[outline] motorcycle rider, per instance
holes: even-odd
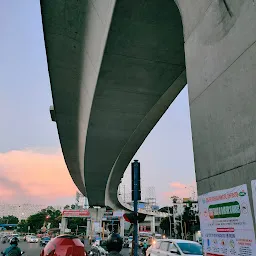
[[[110,253],[107,255],[112,256],[122,256],[122,254],[120,254],[120,252],[122,249],[123,241],[120,235],[116,233],[111,233],[106,241],[106,245],[107,251]]]
[[[3,253],[4,256],[21,256],[22,254],[20,248],[18,247],[18,243],[19,241],[17,237],[13,237],[10,242],[10,245],[12,245],[7,248],[6,249]]]
[[[145,256],[146,254],[146,252],[148,248],[148,244],[146,240],[146,238],[143,242],[143,246],[142,251]]]

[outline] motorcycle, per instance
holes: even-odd
[[[23,251],[21,251],[21,255],[25,254],[25,252]],[[2,255],[5,255],[4,252],[1,252]]]

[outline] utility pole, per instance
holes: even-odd
[[[137,159],[132,164],[132,198],[134,201],[134,215],[135,219],[134,226],[134,235],[133,233],[134,239],[134,256],[138,256],[138,199],[139,201],[141,196],[140,193],[140,164]]]
[[[170,238],[172,238],[172,224],[170,211],[170,207],[168,207],[169,220],[170,228]]]

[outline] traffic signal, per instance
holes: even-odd
[[[141,189],[140,172],[140,164],[136,159],[132,164],[131,172],[132,180],[132,189],[131,187],[132,193],[132,201],[134,201],[134,187],[135,179],[134,174],[135,176],[134,170],[136,167],[136,171],[138,182],[138,196],[137,200],[141,200]]]
[[[125,213],[123,216],[125,220],[126,221],[131,223],[135,223],[136,217],[135,219],[135,215],[132,211],[132,213]],[[144,214],[138,213],[138,218],[137,216],[138,223],[140,223],[144,221],[146,217],[146,214]]]

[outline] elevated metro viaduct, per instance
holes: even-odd
[[[126,167],[151,130],[185,85],[188,83],[191,120],[197,185],[199,195],[211,191],[228,188],[245,183],[250,187],[250,181],[256,178],[256,134],[255,130],[256,122],[255,100],[256,96],[256,71],[256,6],[254,0],[146,0],[60,0],[58,1],[41,1],[41,8],[45,42],[54,107],[53,115],[56,122],[62,149],[69,172],[80,191],[88,196],[90,205],[105,206],[116,208],[123,207],[118,200],[117,189]]]

